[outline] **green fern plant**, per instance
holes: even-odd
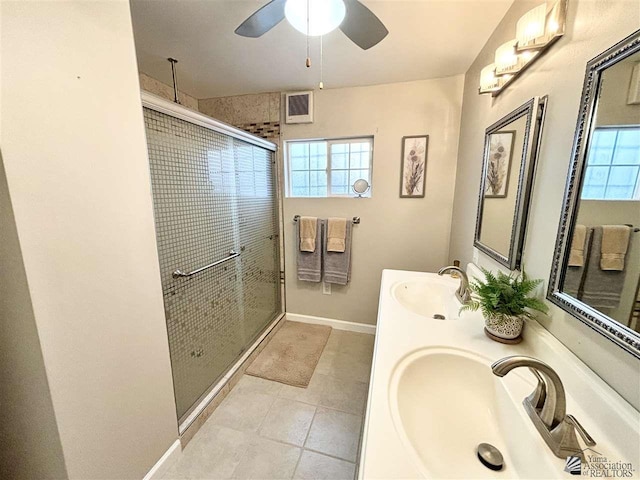
[[[535,280],[528,278],[523,269],[522,275],[508,275],[500,271],[496,274],[483,268],[481,269],[485,276],[485,281],[475,279],[470,284],[472,300],[467,304],[462,306],[459,312],[480,310],[486,319],[492,319],[501,322],[517,316],[529,318],[533,318],[533,314],[529,310],[545,313],[549,310],[545,303],[528,295],[543,281],[539,279]]]

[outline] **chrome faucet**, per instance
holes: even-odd
[[[471,293],[469,289],[469,283],[467,274],[460,267],[454,266],[447,266],[442,268],[438,271],[438,275],[442,276],[444,274],[452,270],[457,271],[460,275],[460,285],[456,292],[456,296],[462,304],[467,304],[471,299]]]
[[[544,440],[557,457],[564,458],[571,455],[583,458],[583,454],[576,436],[576,430],[587,446],[591,447],[596,444],[592,438],[574,417],[566,414],[566,399],[564,387],[557,373],[548,365],[541,361],[531,357],[523,356],[508,356],[493,363],[491,367],[494,374],[502,378],[513,369],[520,367],[528,367],[534,375],[538,382],[534,391],[523,400],[525,410]]]

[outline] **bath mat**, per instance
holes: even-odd
[[[297,322],[285,321],[283,325],[276,333],[265,347],[248,368],[245,373],[251,375],[298,387],[307,387],[313,374],[331,332],[331,327]]]

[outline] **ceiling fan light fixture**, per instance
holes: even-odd
[[[285,6],[285,17],[295,29],[306,35],[313,36],[320,36],[328,33],[340,26],[346,14],[346,8],[343,0],[287,0]],[[309,12],[306,11],[309,6]]]

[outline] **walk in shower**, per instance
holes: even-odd
[[[178,420],[181,425],[212,388],[255,340],[282,312],[280,281],[279,229],[274,144],[170,103],[145,94],[143,99],[160,267]]]

